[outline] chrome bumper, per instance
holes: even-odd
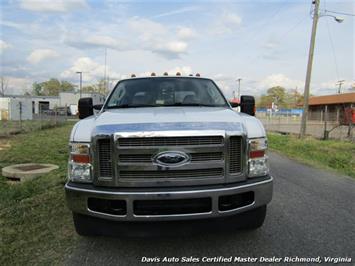
[[[180,188],[175,190],[162,188],[145,190],[119,189],[112,189],[93,187],[82,187],[78,185],[74,186],[68,182],[65,186],[65,189],[68,207],[74,212],[105,219],[120,221],[155,221],[176,220],[199,219],[227,216],[247,211],[267,204],[272,200],[273,184],[273,177],[267,177],[262,180],[251,183],[237,184],[233,184],[222,186],[185,189]],[[182,214],[162,215],[137,215],[134,213],[133,204],[135,200],[160,200],[183,199],[192,199],[195,198],[211,198],[212,205],[211,212]],[[115,215],[93,211],[88,208],[88,197],[103,199],[118,200],[122,200],[126,201],[127,210],[126,215]],[[219,210],[219,196],[240,194],[246,192],[254,192],[254,201],[247,205],[235,209],[224,211]]]

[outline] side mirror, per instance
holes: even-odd
[[[232,108],[235,108],[240,106],[240,104],[235,102],[229,102]]]
[[[249,115],[254,116],[255,116],[255,98],[252,96],[243,95],[242,97],[241,95],[240,106],[241,107],[240,111]]]
[[[93,101],[91,97],[87,97],[89,98],[83,98],[79,99],[78,104],[79,119],[83,119],[85,118],[93,115]]]
[[[97,110],[101,110],[103,106],[103,104],[96,104],[98,105],[93,105],[93,109]]]

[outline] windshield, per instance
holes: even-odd
[[[181,77],[177,78],[146,78],[121,81],[111,94],[105,108],[118,108],[141,107],[175,106],[209,106],[213,107],[218,106],[228,106],[225,99],[215,84],[215,83],[208,79],[194,78],[186,78]]]

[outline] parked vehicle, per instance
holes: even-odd
[[[258,228],[263,224],[266,213],[266,206],[272,199],[273,180],[269,173],[267,158],[267,140],[265,131],[260,121],[254,117],[255,111],[255,102],[253,96],[241,96],[240,103],[229,104],[218,87],[211,79],[198,77],[168,76],[143,78],[132,78],[119,81],[103,105],[93,105],[91,97],[80,99],[78,105],[80,121],[74,126],[70,138],[70,152],[68,178],[65,188],[68,206],[72,210],[76,230],[81,235],[89,235],[98,234],[102,219],[127,222],[148,221],[165,221],[216,218],[238,215],[247,228]],[[231,108],[240,105],[240,114]],[[94,116],[94,109],[101,110]]]

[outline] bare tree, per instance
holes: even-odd
[[[0,78],[0,96],[4,96],[8,88],[8,79],[6,77],[2,76]]]

